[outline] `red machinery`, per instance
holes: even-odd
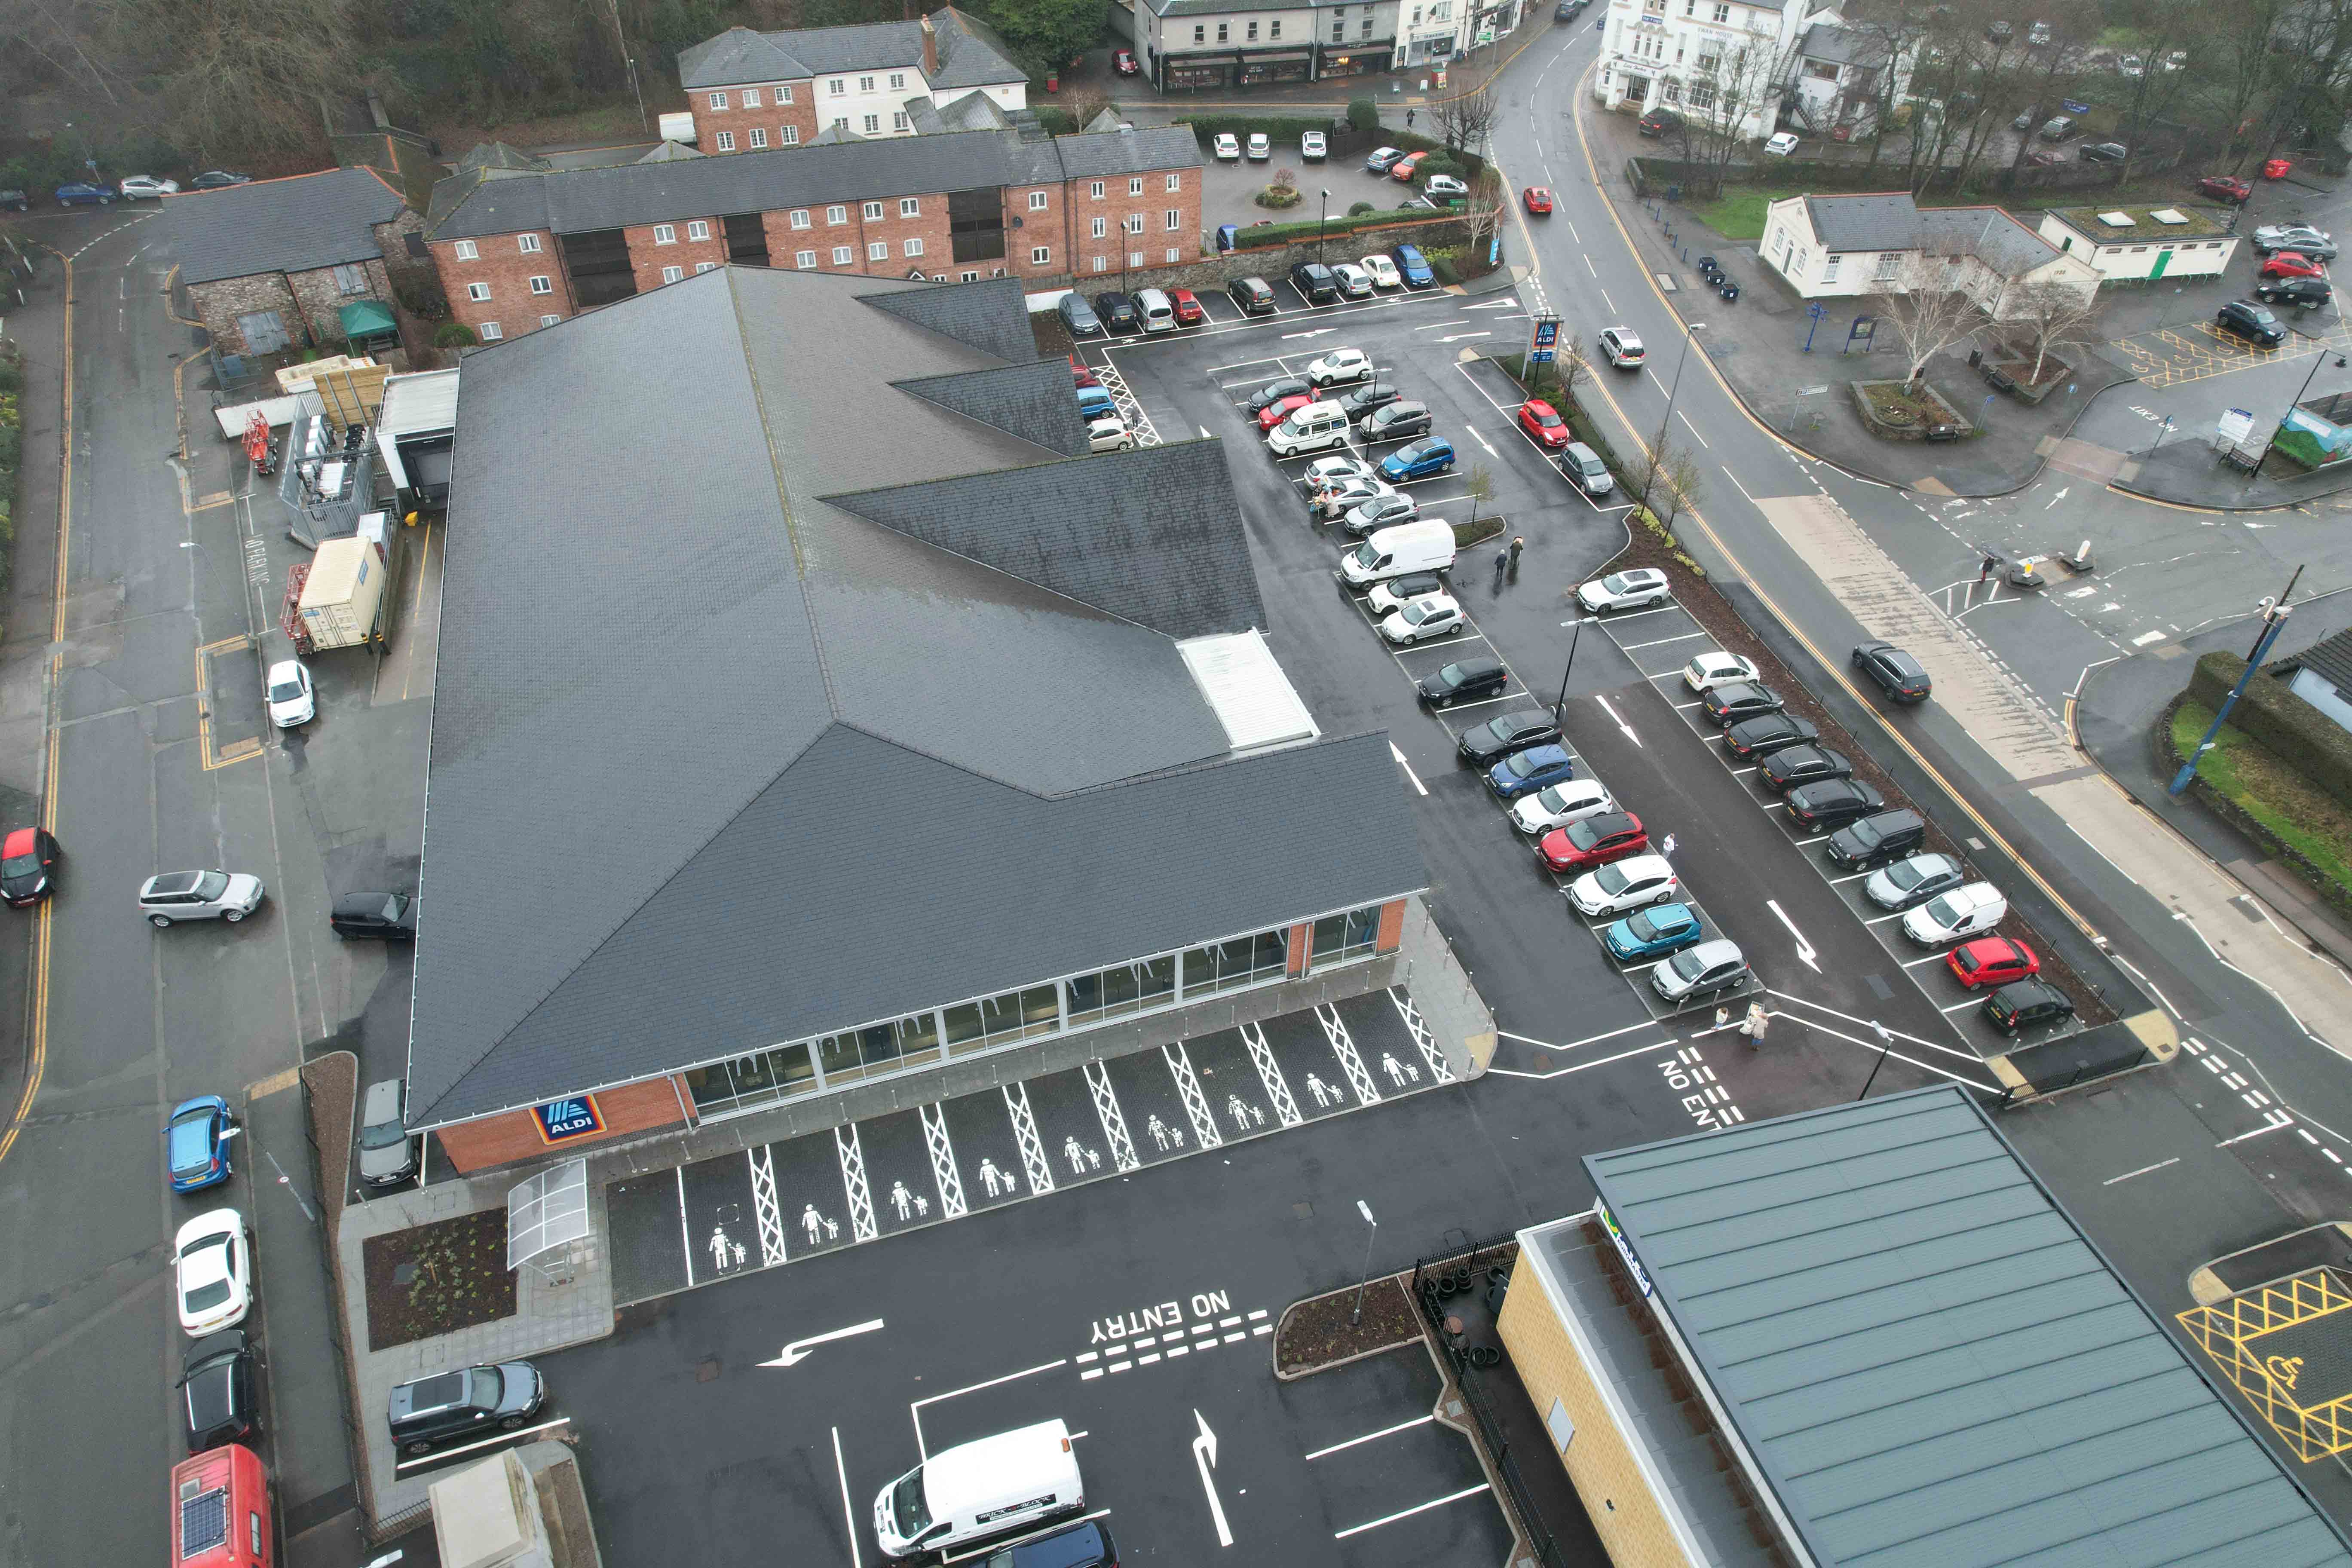
[[[2267,161],[2263,167],[2263,174],[2265,179],[2279,180],[2285,178],[2293,167],[2292,161],[2284,158],[2273,158]]]
[[[310,568],[310,563],[303,562],[289,565],[281,614],[281,626],[299,656],[307,657],[314,651],[307,626],[300,616],[299,604]]]
[[[257,409],[249,416],[243,440],[245,452],[257,473],[264,477],[272,473],[276,465],[277,452],[267,419]]]

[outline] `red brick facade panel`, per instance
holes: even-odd
[[[530,1110],[507,1112],[445,1128],[436,1134],[451,1163],[462,1173],[563,1154],[590,1146],[687,1123],[679,1086],[673,1078],[660,1078],[597,1092],[593,1098],[606,1128],[603,1133],[569,1139],[552,1147],[542,1138],[536,1115]]]
[[[575,312],[554,237],[541,231],[528,236],[514,234],[487,236],[472,241],[437,240],[428,244],[455,321],[463,322],[489,342],[483,327],[495,323],[499,338],[512,338],[537,329],[546,314],[565,319]],[[545,279],[547,293],[534,292],[534,279]],[[488,299],[474,298],[477,286],[488,289]],[[537,241],[538,250],[524,250],[526,241]]]
[[[1068,203],[1063,187],[1059,184],[1007,187],[1004,192],[1007,255],[1004,263],[1014,276],[1025,278],[1055,276],[1064,270],[1069,252],[1065,225]],[[1034,204],[1037,196],[1045,198],[1042,208]],[[1045,251],[1042,260],[1035,253]]]
[[[718,154],[763,150],[754,140],[754,132],[764,133],[766,151],[810,143],[818,132],[818,122],[814,102],[814,82],[804,79],[693,90],[687,95],[697,132],[697,150]],[[757,94],[757,106],[746,105],[746,93]]]
[[[1296,977],[1305,974],[1309,967],[1313,947],[1313,922],[1301,922],[1289,929],[1286,972],[1289,976]]]
[[[1067,261],[1055,268],[1034,270],[1068,272],[1082,288],[1089,279],[1131,268],[1153,268],[1187,263],[1198,257],[1201,237],[1201,180],[1198,169],[1068,181],[1066,195]],[[1139,219],[1139,232],[1127,226]],[[1178,189],[1167,189],[1172,179]]]
[[[1406,900],[1399,899],[1383,905],[1376,937],[1376,952],[1386,954],[1397,951],[1401,946]]]

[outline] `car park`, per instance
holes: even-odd
[[[1390,254],[1408,289],[1418,290],[1433,287],[1434,275],[1418,247],[1407,242],[1393,247]]]
[[[1509,811],[1514,826],[1524,834],[1538,837],[1552,830],[1599,814],[1618,810],[1617,803],[1608,790],[1596,780],[1576,779],[1548,786],[1514,803]]]
[[[874,1500],[872,1514],[877,1541],[885,1560],[894,1562],[919,1556],[933,1562],[969,1562],[974,1554],[954,1549],[1086,1510],[1084,1487],[1069,1431],[1063,1421],[1055,1419],[932,1452],[916,1468],[885,1486]]]
[[[2210,175],[2199,178],[2196,187],[2201,195],[2231,205],[2242,205],[2251,198],[2252,188],[2250,183],[2235,176]]]
[[[2325,269],[2322,264],[2300,252],[2282,250],[2272,254],[2261,262],[2257,274],[2261,278],[2294,278],[2325,276]]]
[[[1206,313],[1192,290],[1185,288],[1177,288],[1167,290],[1178,327],[1188,327],[1204,323],[1207,319]]]
[[[1899,923],[1905,935],[1914,942],[1929,947],[1990,932],[2007,914],[2008,906],[2002,895],[1990,882],[1973,882],[1940,895],[1907,911]]]
[[[251,183],[251,176],[243,174],[216,170],[210,170],[199,174],[189,181],[185,188],[190,191],[206,191],[225,188]]]
[[[266,891],[261,880],[249,875],[229,873],[216,868],[156,875],[142,884],[139,895],[140,911],[159,928],[192,920],[218,919],[233,923],[242,920],[258,906]]]
[[[1066,329],[1074,338],[1082,339],[1103,335],[1104,328],[1100,320],[1082,296],[1074,290],[1065,293],[1055,309]]]
[[[1344,446],[1350,427],[1346,414],[1336,401],[1318,399],[1295,409],[1268,431],[1268,448],[1278,458],[1287,458]]]
[[[1961,986],[1973,990],[2003,985],[2039,974],[2039,959],[2028,946],[2003,936],[1976,938],[1951,950],[1947,956],[1947,967]]]
[[[1377,407],[1360,421],[1362,437],[1367,443],[1391,442],[1424,435],[1431,429],[1433,416],[1426,405],[1414,400],[1398,399]]]
[[[2252,242],[2256,253],[2266,256],[2278,250],[2292,250],[2324,259],[2332,258],[2336,252],[2329,232],[2306,225],[2260,225],[2252,232]]]
[[[1517,420],[1521,429],[1547,451],[1556,451],[1568,446],[1573,439],[1573,432],[1549,402],[1540,399],[1529,399],[1523,403],[1517,412]]]
[[[1351,348],[1341,348],[1330,352],[1310,362],[1306,370],[1306,378],[1310,384],[1318,389],[1339,384],[1361,382],[1371,377],[1374,369],[1370,358],[1362,351]]]
[[[200,1338],[241,1322],[249,1310],[251,1285],[249,1238],[239,1210],[222,1207],[187,1221],[175,1234],[173,1259],[176,1309],[180,1327],[192,1338]]]
[[[1095,313],[1109,333],[1119,334],[1142,331],[1141,318],[1133,300],[1123,291],[1110,290],[1096,296],[1093,301]]]
[[[1575,777],[1573,758],[1559,743],[1544,743],[1507,755],[1489,769],[1485,776],[1487,787],[1497,797],[1507,802]]]
[[[529,1362],[516,1361],[495,1364],[480,1364],[437,1373],[394,1385],[388,1398],[388,1427],[395,1447],[412,1457],[429,1452],[440,1442],[490,1430],[517,1430],[526,1425],[545,1401],[544,1377]]]
[[[1399,289],[1402,286],[1402,279],[1396,262],[1386,254],[1373,254],[1361,258],[1359,263],[1370,277],[1375,288],[1382,291]]]
[[[1428,176],[1423,183],[1423,194],[1433,201],[1448,200],[1466,196],[1468,190],[1466,184],[1455,176],[1440,174]]]
[[[165,195],[178,193],[180,188],[177,182],[147,175],[132,175],[122,179],[117,185],[118,194],[124,199],[160,199]]]
[[[2216,313],[2217,329],[2252,341],[2262,346],[2275,347],[2284,342],[2287,331],[2271,310],[2260,305],[2240,300],[2225,303]]]
[[[404,1125],[405,1089],[404,1079],[393,1077],[370,1085],[362,1097],[357,1142],[361,1179],[370,1187],[382,1188],[395,1185],[415,1175],[419,1172],[415,1142]]]
[[[1255,162],[1265,162],[1270,158],[1271,144],[1269,135],[1265,132],[1252,132],[1248,139],[1246,152],[1247,160]]]
[[[0,898],[12,907],[24,908],[32,906],[52,892],[63,856],[57,839],[46,829],[36,826],[11,829],[0,845]]]
[[[1726,728],[1723,742],[1726,752],[1741,762],[1755,762],[1790,746],[1811,743],[1819,740],[1818,729],[1810,721],[1784,712],[1773,712],[1745,720]]]
[[[1528,186],[1523,192],[1523,203],[1527,213],[1535,216],[1549,216],[1555,211],[1555,202],[1552,193],[1548,188],[1540,186]]]
[[[1376,466],[1369,461],[1348,454],[1317,458],[1302,471],[1299,478],[1311,493],[1321,492],[1349,480],[1373,479],[1376,475]]]
[[[1317,508],[1327,518],[1337,520],[1367,502],[1400,494],[1394,486],[1375,477],[1367,479],[1349,479],[1319,489],[1317,492]]]
[[[189,1099],[175,1106],[168,1120],[164,1135],[168,1183],[174,1193],[196,1192],[228,1182],[234,1173],[230,1145],[241,1130],[226,1100],[215,1094]]]
[[[1410,496],[1399,493],[1371,498],[1349,509],[1339,521],[1347,532],[1360,537],[1381,529],[1413,521],[1418,515],[1417,502]]]
[[[1775,752],[1759,765],[1757,776],[1759,783],[1770,793],[1782,795],[1807,784],[1852,777],[1853,765],[1849,759],[1838,752],[1813,745],[1795,745]]]
[[[338,896],[331,909],[330,926],[338,937],[407,941],[415,939],[418,903],[414,895],[396,892],[359,892]]]
[[[1622,915],[1641,907],[1675,900],[1679,891],[1678,879],[1664,857],[1649,852],[1610,864],[1575,879],[1566,894],[1572,907],[1587,917]]]
[[[1380,408],[1399,400],[1401,394],[1394,385],[1373,381],[1360,384],[1337,399],[1351,421],[1360,421],[1369,417]]]
[[[1538,852],[1549,869],[1561,873],[1579,872],[1646,851],[1651,845],[1646,830],[1636,816],[1622,811],[1595,815],[1548,832],[1538,840]]]
[[[1316,402],[1312,392],[1300,392],[1288,395],[1258,410],[1255,418],[1262,432],[1271,432],[1295,413]]]
[[[1312,396],[1313,387],[1301,377],[1286,376],[1265,384],[1247,398],[1244,405],[1253,417],[1260,416],[1268,408],[1290,397]]]
[[[1695,694],[1703,694],[1719,686],[1736,682],[1757,682],[1759,673],[1752,660],[1718,650],[1710,650],[1695,655],[1686,664],[1682,673],[1685,686]]]
[[[1147,335],[1176,331],[1178,322],[1172,301],[1165,291],[1151,287],[1138,290],[1133,297],[1135,306],[1140,317],[1142,330]]]
[[[2041,126],[2037,133],[2041,139],[2053,142],[2062,142],[2075,132],[2075,120],[2070,115],[2058,115],[2051,118]]]
[[[1460,633],[1467,623],[1458,604],[1449,594],[1438,591],[1412,601],[1383,618],[1380,628],[1384,638],[1392,645],[1405,646]]]
[[[1768,138],[1760,150],[1765,156],[1786,157],[1795,153],[1801,140],[1796,133],[1789,132],[1779,132]]]
[[[1290,268],[1289,280],[1294,288],[1310,306],[1337,303],[1341,296],[1337,278],[1327,266],[1313,262],[1299,262]]]
[[[1879,908],[1901,911],[1960,886],[1966,881],[1966,871],[1955,858],[1938,853],[1917,854],[1872,872],[1864,884],[1864,896]]]
[[[1909,855],[1920,849],[1926,842],[1925,823],[1917,812],[1898,807],[1851,822],[1831,837],[1824,847],[1825,858],[1845,871],[1870,868]]]
[[[309,722],[316,714],[315,689],[310,673],[299,659],[283,659],[270,665],[266,680],[267,704],[271,723],[279,730],[294,728]]]
[[[2325,306],[2332,301],[2332,287],[2326,279],[2317,277],[2296,278],[2260,280],[2252,291],[2256,300],[2266,303],[2285,304],[2299,310]]]
[[[1426,149],[1407,153],[1393,163],[1388,170],[1389,177],[1401,183],[1410,184],[1414,178],[1419,166],[1427,155]]]
[[[1684,122],[1681,116],[1672,110],[1658,107],[1641,116],[1637,122],[1638,133],[1646,138],[1656,138],[1668,135],[1679,130]]]
[[[1673,1003],[1736,987],[1748,979],[1749,968],[1738,945],[1727,940],[1717,939],[1698,943],[1660,963],[1653,971],[1653,987],[1663,999]]]
[[[1601,932],[1602,942],[1612,957],[1622,963],[1661,959],[1699,942],[1704,935],[1704,927],[1695,909],[1679,902],[1668,902],[1640,910],[1608,926]]]
[[[1451,444],[1443,438],[1430,437],[1402,447],[1382,460],[1381,466],[1381,477],[1392,483],[1430,478],[1452,469],[1457,458]],[[1376,414],[1369,425],[1380,425],[1380,416]],[[1391,410],[1402,405],[1391,404]]]
[[[1251,276],[1233,281],[1228,287],[1228,293],[1237,307],[1247,316],[1276,313],[1278,308],[1271,287],[1261,278]]]
[[[1374,288],[1370,275],[1356,263],[1341,262],[1333,264],[1330,269],[1338,282],[1342,298],[1351,300],[1369,299],[1374,294]]]
[[[2074,1016],[2075,1007],[2070,998],[2054,985],[2038,976],[2011,983],[1995,989],[1987,998],[1980,1011],[1993,1028],[2013,1035],[2026,1028],[2058,1023]]]
[[[1791,824],[1803,832],[1819,833],[1880,811],[1886,804],[1878,791],[1867,783],[1850,778],[1832,778],[1794,787],[1785,797],[1785,809]]]
[[[1237,136],[1229,132],[1216,134],[1213,141],[1213,155],[1218,161],[1228,162],[1239,161],[1241,157],[1241,145]]]
[[[1501,694],[1507,687],[1508,672],[1499,660],[1488,658],[1455,661],[1416,681],[1416,695],[1423,703],[1433,707],[1444,707],[1458,701],[1480,700]]]
[[[188,1453],[196,1454],[230,1443],[254,1444],[259,1440],[260,1429],[256,1386],[256,1359],[245,1331],[231,1327],[198,1339],[185,1352],[178,1384]]]
[[[1580,607],[1591,615],[1636,609],[1666,602],[1671,596],[1671,585],[1663,569],[1635,568],[1580,584],[1575,596]]]
[[[1067,356],[1074,378],[1074,389],[1101,386],[1099,377],[1091,368],[1074,355]]]
[[[110,205],[115,198],[115,192],[108,187],[79,182],[71,182],[55,188],[54,196],[59,206],[89,205]]]
[[[1120,417],[1109,416],[1089,421],[1087,427],[1089,450],[1096,453],[1130,449],[1138,446],[1137,437]]]
[[[1587,495],[1596,497],[1611,493],[1614,488],[1614,479],[1604,461],[1594,449],[1580,442],[1570,441],[1560,453],[1560,465],[1563,474],[1579,486]]]
[[[1119,1568],[1117,1552],[1107,1526],[1100,1520],[1087,1520],[1042,1536],[1025,1537],[976,1560],[974,1568]]]
[[[1325,133],[1318,132],[1306,132],[1301,137],[1301,158],[1307,162],[1323,162],[1328,155],[1328,141]]]
[[[1548,710],[1530,710],[1497,717],[1466,729],[1457,739],[1457,754],[1463,762],[1485,770],[1507,754],[1542,743],[1557,742],[1560,737],[1558,725]]]
[[[1884,641],[1873,641],[1853,647],[1851,657],[1852,664],[1876,683],[1888,698],[1898,703],[1910,704],[1926,700],[1932,692],[1932,680],[1918,661],[1906,651]]]
[[[1397,162],[1405,156],[1404,151],[1396,147],[1382,146],[1374,149],[1367,157],[1363,165],[1365,170],[1370,173],[1384,174],[1390,172]]]
[[[1637,369],[1645,362],[1645,350],[1637,333],[1629,328],[1613,326],[1602,330],[1597,336],[1596,342],[1604,359],[1613,367],[1623,369]]]
[[[1442,573],[1423,572],[1385,581],[1374,585],[1366,596],[1365,604],[1373,614],[1382,617],[1417,598],[1447,589],[1447,580]]]
[[[1784,706],[1784,700],[1761,682],[1736,681],[1712,689],[1701,697],[1701,710],[1710,721],[1724,727],[1768,712],[1780,711]]]

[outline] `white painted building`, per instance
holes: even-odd
[[[2042,237],[2066,253],[2090,262],[2104,280],[2220,276],[2232,258],[2239,239],[2205,211],[2190,206],[2155,207],[2081,207],[2052,210],[2044,215],[2039,231]]]
[[[1816,0],[1613,0],[1606,15],[1600,69],[1594,79],[1594,94],[1608,109],[1635,113],[1664,107],[1705,121],[1727,97],[1747,102],[1732,131],[1742,139],[1758,139],[1772,133],[1797,42],[1813,22],[1836,19],[1835,8]]]
[[[1906,192],[1846,195],[1800,195],[1770,204],[1759,255],[1804,299],[1851,298],[1887,292],[1897,286],[1906,259],[1921,252],[1948,258],[1952,286],[1969,296],[1995,321],[2007,318],[2022,290],[2053,282],[2095,292],[2101,279],[2093,266],[2038,236],[2002,208],[1985,206],[1920,209]]]

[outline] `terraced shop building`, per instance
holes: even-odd
[[[1407,906],[1426,879],[1386,736],[1322,737],[1265,647],[1263,609],[1222,448],[1210,438],[1090,457],[1061,358],[1037,359],[1018,282],[937,285],[730,267],[467,357],[457,412],[409,1051],[410,1117],[465,1172],[829,1095],[850,1116],[1155,1046],[1391,982]]]

